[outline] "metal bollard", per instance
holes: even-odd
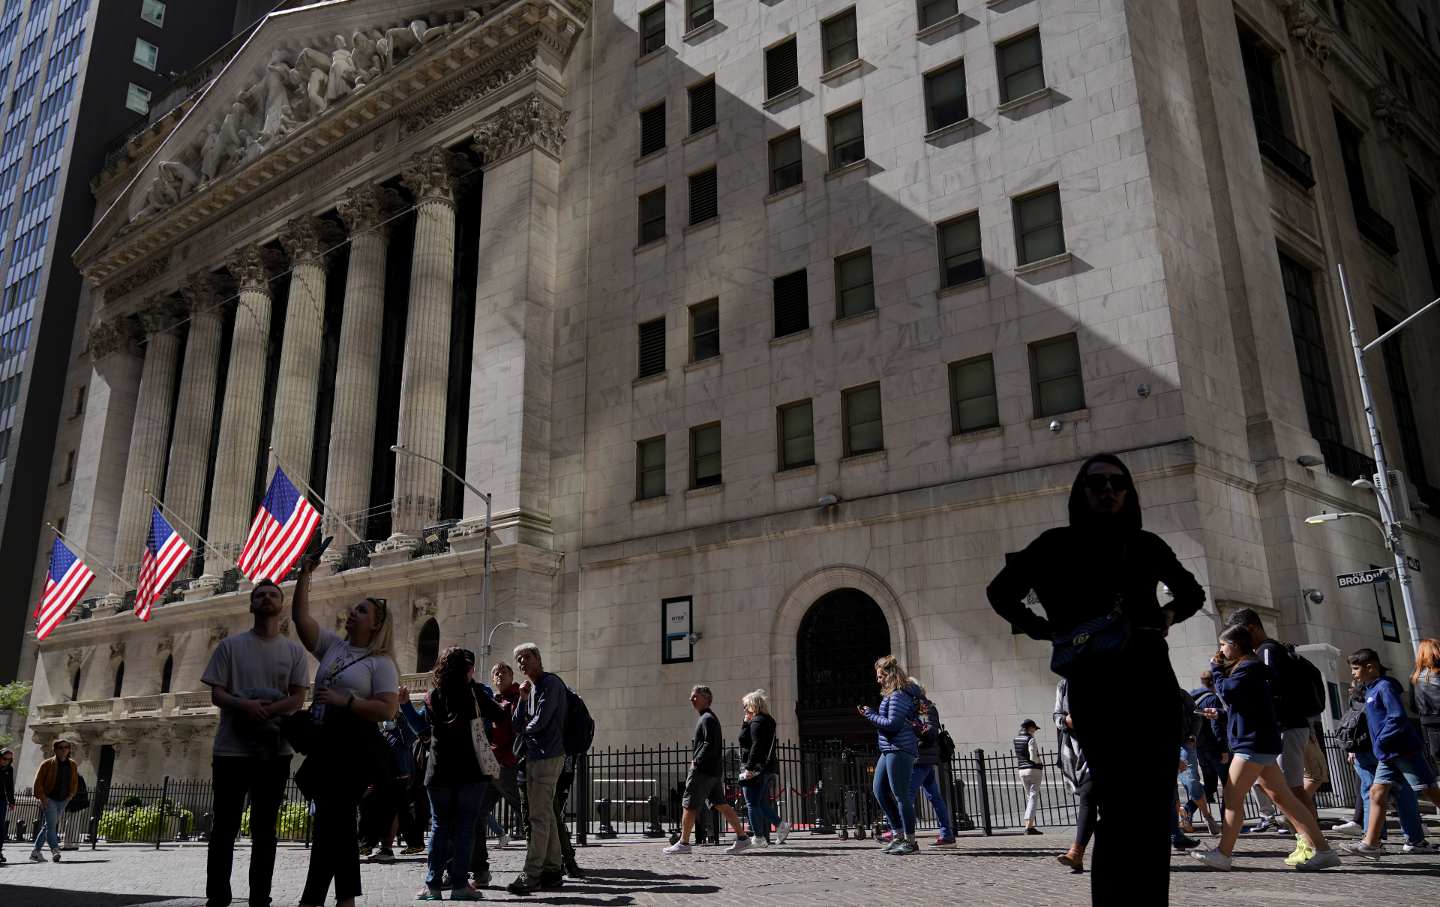
[[[647,838],[665,838],[666,833],[661,823],[661,803],[658,796],[651,796],[646,804],[649,815],[649,824],[643,835]]]
[[[983,749],[976,749],[975,753],[983,833],[990,837],[993,833],[989,793],[986,772],[985,754]]]
[[[600,825],[597,837],[601,839],[612,839],[618,837],[612,823],[612,800],[607,797],[602,800],[598,806]]]

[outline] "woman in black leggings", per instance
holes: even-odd
[[[1162,904],[1168,901],[1170,826],[1174,816],[1176,757],[1183,733],[1176,680],[1165,639],[1169,626],[1193,615],[1204,601],[1204,591],[1163,540],[1144,530],[1137,493],[1127,467],[1114,455],[1100,454],[1084,462],[1069,497],[1069,525],[1048,530],[1008,562],[986,590],[993,609],[1017,629],[1036,639],[1055,641],[1055,665],[1066,674],[1074,731],[1088,759],[1098,817],[1092,866],[1092,901],[1097,904]],[[1027,609],[1024,598],[1033,589],[1044,610],[1044,617]],[[1164,581],[1174,599],[1162,607],[1157,600],[1157,585]],[[1148,722],[1146,732],[1136,733],[1136,720]]]

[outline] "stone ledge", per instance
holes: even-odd
[[[1072,252],[1067,251],[1016,267],[1014,273],[1018,276],[1027,275],[1069,262],[1073,260]]]
[[[781,336],[772,338],[769,342],[771,347],[775,347],[796,342],[803,339],[808,339],[811,335],[812,329],[808,327],[805,329]]]
[[[1004,113],[1018,110],[1053,94],[1055,89],[1048,85],[1042,88],[1016,99],[1000,104],[996,111]]]
[[[682,140],[682,144],[687,144],[701,140],[707,137],[718,133],[718,122],[717,122],[697,132],[692,133],[688,135]]]
[[[801,91],[801,87],[797,85],[792,88],[766,99],[762,103],[763,109],[770,110],[800,96]]]
[[[850,325],[878,319],[878,307],[872,307],[871,309],[851,315],[838,317],[832,321],[832,328],[839,328]]]
[[[820,80],[825,83],[832,81],[846,74],[859,69],[863,66],[864,62],[863,58],[858,58],[835,68],[824,73],[820,76]]]
[[[804,180],[794,185],[767,195],[764,200],[767,205],[803,192],[805,187]]]
[[[966,116],[965,118],[927,132],[922,138],[927,142],[932,142],[949,135],[963,131],[975,126],[977,121],[972,116]]]
[[[975,279],[951,286],[943,287],[936,291],[937,299],[960,294],[976,288],[988,285],[989,279],[989,274]]]

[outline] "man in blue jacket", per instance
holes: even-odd
[[[526,678],[519,688],[520,697],[512,721],[515,734],[524,740],[528,803],[541,805],[553,803],[556,787],[565,763],[564,730],[568,707],[567,688],[560,678],[544,670],[539,649],[534,643],[524,643],[514,649],[515,660]],[[513,894],[527,895],[535,891],[558,889],[563,883],[563,854],[555,814],[552,809],[536,808],[529,811],[530,824],[526,858],[523,871],[506,889]]]
[[[1373,649],[1363,647],[1349,657],[1352,677],[1363,686],[1366,716],[1374,754],[1378,763],[1370,790],[1370,813],[1364,839],[1341,846],[1348,852],[1373,859],[1386,852],[1379,838],[1385,822],[1385,810],[1391,784],[1405,784],[1440,807],[1440,788],[1423,752],[1423,742],[1405,710],[1402,687],[1388,672]]]

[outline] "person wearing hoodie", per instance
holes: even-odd
[[[767,846],[771,841],[772,828],[777,830],[778,841],[783,844],[790,834],[790,823],[783,822],[770,798],[773,781],[779,774],[779,765],[776,750],[776,723],[769,710],[768,697],[765,690],[759,689],[742,696],[743,721],[738,739],[742,765],[740,781],[747,807],[751,837],[757,846]]]
[[[1300,845],[1285,861],[1301,872],[1338,866],[1341,858],[1324,837],[1313,814],[1289,788],[1278,761],[1284,746],[1271,688],[1273,674],[1257,656],[1249,629],[1243,625],[1231,625],[1220,634],[1220,651],[1209,668],[1216,679],[1216,690],[1228,713],[1227,740],[1232,757],[1225,795],[1224,827],[1217,848],[1193,850],[1191,855],[1211,869],[1227,871],[1232,868],[1232,853],[1244,819],[1244,797],[1257,782],[1286,815],[1300,836]],[[1218,717],[1218,710],[1210,707],[1203,716],[1213,720]]]
[[[1440,767],[1440,639],[1429,638],[1420,640],[1414,670],[1411,676],[1411,689],[1415,710],[1420,719],[1427,752],[1434,766]]]
[[[1057,861],[1068,867],[1076,874],[1084,873],[1084,854],[1093,836],[1097,817],[1090,769],[1084,753],[1074,733],[1074,722],[1070,710],[1068,695],[1068,681],[1062,678],[1057,684],[1056,697],[1053,715],[1058,734],[1062,773],[1077,800],[1077,822],[1074,840],[1067,852],[1058,856]]]
[[[1169,830],[1175,796],[1175,757],[1182,733],[1173,696],[1177,685],[1165,638],[1169,627],[1199,611],[1205,592],[1161,538],[1143,530],[1140,501],[1128,468],[1114,455],[1100,453],[1084,462],[1069,493],[1069,525],[1048,530],[1012,557],[986,590],[993,609],[1019,632],[1055,643],[1052,666],[1069,680],[1069,701],[1077,738],[1084,747],[1092,774],[1098,814],[1091,879],[1092,900],[1098,904],[1167,902],[1170,861]],[[1151,716],[1173,726],[1135,734],[1135,716]],[[1043,617],[1028,609],[1025,598],[1033,591],[1044,611]],[[1155,594],[1162,581],[1173,598],[1162,607]]]
[[[1330,830],[1332,836],[1353,835],[1364,836],[1369,823],[1370,791],[1378,765],[1368,728],[1364,686],[1357,681],[1352,681],[1349,706],[1341,721],[1336,736],[1346,752],[1359,784],[1354,819]],[[1394,785],[1390,792],[1405,837],[1404,852],[1408,854],[1428,854],[1436,852],[1427,842],[1415,792],[1406,784]],[[1382,825],[1379,838],[1382,842],[1386,836],[1386,828]]]
[[[857,712],[877,727],[880,754],[875,769],[873,785],[874,796],[884,812],[894,834],[882,852],[893,855],[908,855],[918,852],[915,803],[910,783],[918,753],[918,743],[912,723],[917,714],[918,690],[893,655],[886,655],[875,662],[875,678],[883,696],[878,710],[858,705]]]
[[[928,697],[923,685],[914,680],[914,686],[918,699],[915,726],[918,756],[911,776],[911,790],[917,794],[923,790],[940,825],[934,847],[953,847],[956,843],[951,813],[940,786],[940,767],[942,762],[940,732],[943,726],[938,708]]]
[[[1198,711],[1215,709],[1216,719],[1202,718],[1194,748],[1206,801],[1213,800],[1220,804],[1223,819],[1223,796],[1220,792],[1224,784],[1226,767],[1230,757],[1225,727],[1228,717],[1214,688],[1215,684],[1212,672],[1206,669],[1200,676],[1202,687],[1190,691]],[[1203,817],[1207,828],[1212,837],[1219,834],[1219,826],[1207,811]]]
[[[1385,853],[1385,847],[1378,841],[1385,822],[1385,808],[1392,786],[1405,785],[1440,808],[1440,788],[1423,752],[1424,741],[1411,723],[1405,708],[1401,686],[1388,672],[1373,649],[1361,648],[1348,658],[1353,679],[1363,685],[1367,726],[1377,764],[1370,790],[1370,810],[1364,838],[1342,846],[1355,855],[1373,859]]]
[[[1023,817],[1026,835],[1038,835],[1042,833],[1038,828],[1035,817],[1039,801],[1039,790],[1043,775],[1043,757],[1035,735],[1039,725],[1031,719],[1025,719],[1020,726],[1018,733],[1011,741],[1017,760],[1017,778],[1027,797]]]
[[[14,756],[13,751],[7,748],[0,748],[0,864],[4,864],[6,860],[3,854],[3,846],[7,837],[7,811],[14,808]]]

